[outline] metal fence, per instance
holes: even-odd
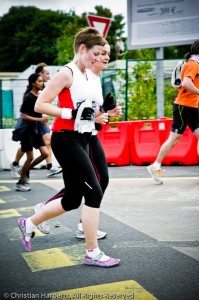
[[[115,95],[117,100],[123,106],[123,115],[122,120],[130,120],[156,118],[163,116],[171,117],[171,113],[172,109],[171,105],[174,100],[177,91],[171,87],[170,82],[172,71],[179,60],[121,60],[117,61],[118,65],[112,63],[109,68],[101,72],[101,79],[104,97],[108,92],[112,92]],[[24,92],[28,83],[27,78],[21,79],[13,78],[11,79],[0,79],[0,128],[14,128],[19,117]],[[56,99],[53,104],[57,105]]]

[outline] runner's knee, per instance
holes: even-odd
[[[93,208],[99,208],[103,197],[103,193],[101,189],[99,189],[99,190],[94,193],[93,193],[89,195],[85,196],[85,205]]]

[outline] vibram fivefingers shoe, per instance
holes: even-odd
[[[105,255],[103,254],[105,253],[101,252],[93,259],[86,255],[83,260],[84,264],[89,265],[91,265],[101,267],[114,267],[119,265],[120,263],[120,259],[111,258],[111,256],[108,260],[104,261],[100,261],[100,259]]]
[[[22,244],[25,250],[29,252],[30,250],[31,252],[31,243],[30,241],[26,241],[26,237],[33,238],[35,234],[35,232],[30,233],[26,233],[26,220],[25,218],[22,218],[18,219],[18,226],[22,234]]]
[[[162,169],[158,170],[155,169],[153,165],[154,164],[152,164],[148,166],[147,169],[147,170],[151,176],[157,183],[161,184],[163,183],[162,178]]]

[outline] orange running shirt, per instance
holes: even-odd
[[[174,102],[175,104],[179,104],[179,105],[191,107],[198,108],[199,100],[199,95],[191,93],[192,92],[187,91],[182,87],[180,87],[180,89],[176,98]],[[185,76],[188,77],[190,77],[192,80],[194,85],[198,88],[199,88],[199,75],[197,75],[199,72],[199,65],[196,61],[190,60],[184,65],[182,72],[182,81]]]

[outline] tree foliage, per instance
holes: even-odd
[[[76,16],[73,23],[68,23],[66,27],[63,30],[61,36],[57,39],[57,43],[58,55],[56,61],[59,64],[63,64],[71,60],[73,55],[73,49],[72,51],[74,35],[78,32],[80,28],[88,26],[86,18],[86,11],[80,16]],[[87,14],[106,17],[111,19],[111,25],[107,36],[107,40],[111,47],[111,54],[110,61],[115,60],[117,56],[116,52],[115,47],[116,36],[122,37],[124,33],[124,28],[125,24],[123,20],[125,18],[120,15],[113,16],[109,8],[104,8],[101,6],[95,6],[95,12],[90,12]],[[67,34],[70,33],[70,37],[69,34]]]
[[[26,7],[22,6],[17,7],[11,7],[8,13],[4,15],[0,18],[0,55],[1,59],[0,64],[0,71],[22,71],[31,65],[43,61],[50,65],[58,64],[61,65],[66,63],[73,58],[73,43],[74,35],[82,28],[88,26],[85,11],[81,16],[77,16],[74,10],[67,13],[60,11],[42,10],[38,8],[30,6]],[[123,17],[119,15],[113,16],[110,10],[101,6],[95,6],[95,12],[89,12],[89,14],[97,15],[113,19],[112,21],[107,39],[111,46],[112,51],[111,60],[114,60],[116,56],[115,51],[115,43],[116,33],[122,37],[124,25]]]
[[[145,61],[143,62],[139,62],[133,67],[132,72],[129,76],[129,90],[128,115],[128,119],[131,120],[135,119],[154,118],[156,117],[156,89],[155,91],[156,84],[155,75],[155,71],[150,63],[150,62]]]
[[[43,11],[35,7],[12,7],[7,14],[4,15],[0,20],[0,41],[1,45],[0,52],[1,61],[0,62],[0,71],[22,71],[32,64],[36,64],[41,61],[44,61],[48,64],[53,64],[57,56],[56,41],[57,37],[60,35],[62,28],[67,21],[66,15],[61,12],[56,12],[49,10],[45,10]]]
[[[111,118],[111,121],[117,121],[124,120],[131,121],[135,120],[152,119],[157,119],[157,95],[156,91],[157,87],[156,76],[156,61],[151,60],[136,60],[131,62],[128,66],[128,80],[127,75],[124,69],[115,70],[115,74],[110,75],[112,78],[112,82],[115,88],[117,100],[123,108],[123,116],[119,118]],[[173,102],[177,95],[178,90],[172,87],[170,82],[170,78],[164,78],[164,116],[172,119],[172,108]],[[126,104],[126,92],[127,94],[128,100]],[[105,71],[110,72],[111,68]],[[127,87],[127,82],[128,84],[128,90]]]

